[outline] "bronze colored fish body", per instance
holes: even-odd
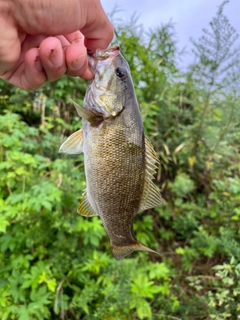
[[[155,170],[156,155],[150,143],[144,134],[142,121],[130,74],[129,66],[120,53],[119,47],[105,50],[98,50],[94,53],[89,53],[89,60],[95,77],[86,94],[83,107],[76,106],[78,112],[83,118],[82,130],[70,136],[60,149],[62,152],[73,153],[84,152],[84,162],[87,187],[78,209],[79,213],[86,216],[99,215],[110,239],[114,257],[119,260],[136,250],[155,252],[137,241],[133,232],[133,218],[139,211],[159,205],[161,201],[160,192],[152,181]]]

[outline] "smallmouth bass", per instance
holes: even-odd
[[[84,151],[84,163],[87,187],[79,204],[78,211],[81,215],[88,217],[98,215],[110,239],[113,254],[116,260],[120,260],[134,251],[146,251],[159,254],[141,243],[135,238],[133,230],[133,218],[139,212],[160,205],[161,201],[160,191],[152,181],[154,177],[157,160],[156,154],[150,142],[144,134],[143,125],[134,89],[128,64],[120,53],[119,46],[88,53],[90,65],[95,76],[86,93],[82,107],[73,102],[79,115],[82,119],[82,128],[70,136],[60,147],[60,151],[70,154],[78,154]]]

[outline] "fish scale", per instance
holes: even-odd
[[[92,129],[91,138],[88,139],[84,148],[84,154],[91,155],[85,165],[85,169],[88,188],[87,191],[87,196],[89,196],[91,205],[98,213],[111,240],[112,245],[119,245],[119,239],[135,239],[129,227],[132,223],[133,218],[139,206],[143,187],[143,177],[144,167],[143,148],[132,142],[127,142],[125,128],[119,125],[121,118],[117,121],[113,120],[112,125],[103,123],[101,128]],[[102,135],[107,139],[103,140]],[[111,136],[111,139],[105,137]],[[132,212],[131,216],[128,212]]]

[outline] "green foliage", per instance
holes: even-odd
[[[116,28],[116,42],[121,42],[122,50],[130,65],[146,132],[152,141],[160,159],[160,164],[156,179],[162,191],[163,199],[162,206],[137,215],[134,225],[137,239],[161,252],[161,257],[139,253],[119,262],[114,260],[110,251],[109,241],[100,220],[96,217],[89,219],[79,216],[76,210],[80,196],[85,188],[85,181],[82,156],[70,156],[59,154],[58,149],[64,138],[81,127],[81,121],[69,102],[71,97],[81,104],[87,87],[87,83],[80,79],[64,77],[58,81],[47,84],[37,91],[30,93],[13,87],[4,82],[0,84],[0,319],[83,319],[87,320],[98,319],[162,319],[200,320],[217,319],[236,319],[240,313],[240,165],[240,121],[240,98],[237,92],[240,77],[239,50],[236,45],[237,35],[223,12],[226,3],[223,3],[201,38],[193,41],[195,62],[185,74],[178,70],[175,62],[178,55],[174,30],[172,23],[153,29],[146,35],[134,19],[127,25],[123,23]]]

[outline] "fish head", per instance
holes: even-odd
[[[132,91],[134,93],[131,77],[130,70],[128,64],[121,54],[120,52],[119,45],[111,48],[103,50],[98,49],[94,52],[88,51],[89,62],[90,66],[95,76],[93,81],[91,85],[92,95],[94,100],[94,104],[101,110],[100,112],[107,117],[114,117],[121,113],[124,109],[124,106]]]

